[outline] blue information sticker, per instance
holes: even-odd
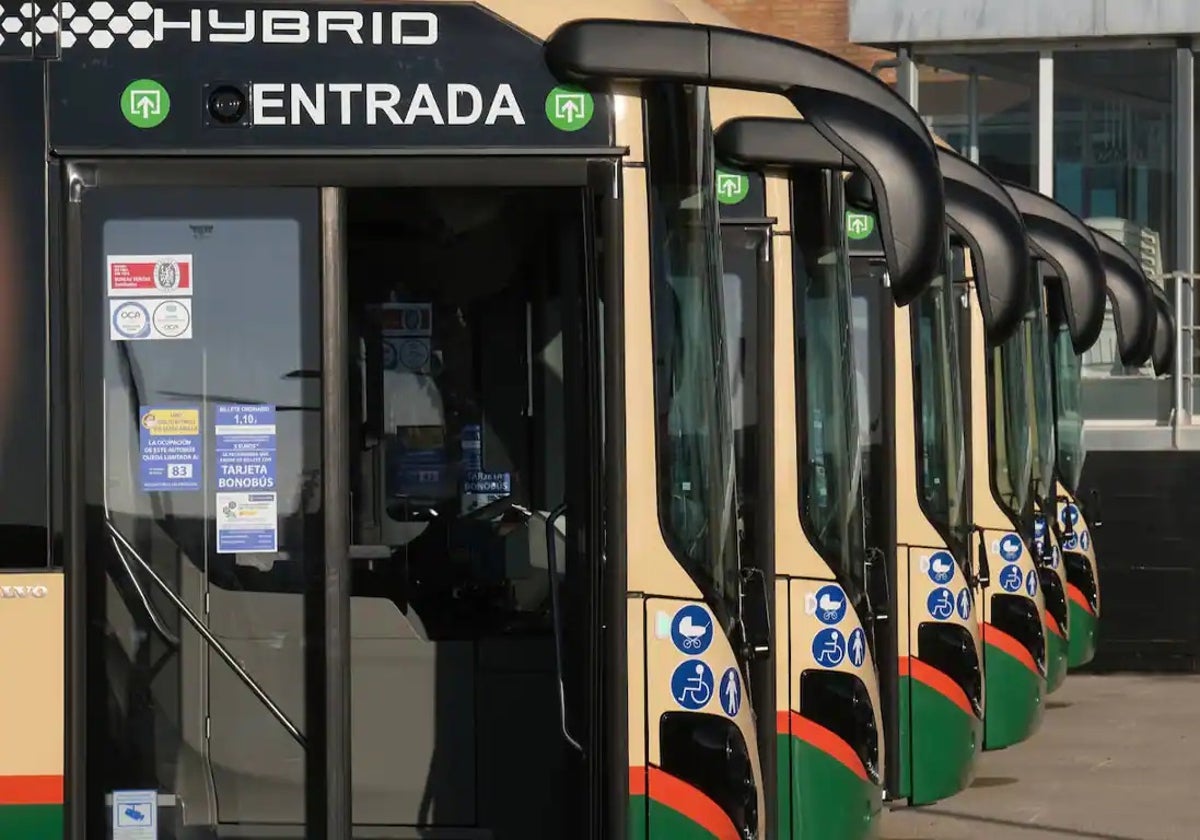
[[[200,424],[201,410],[194,406],[178,407],[160,406],[156,407],[141,407],[139,411],[140,434],[140,479],[143,492],[198,491],[202,485],[202,438]]]
[[[1074,526],[1078,524],[1080,517],[1079,510],[1077,506],[1073,504],[1069,504],[1061,510],[1060,518],[1064,526]]]
[[[933,582],[940,585],[945,585],[952,581],[955,573],[955,562],[953,556],[947,551],[937,551],[930,556],[928,561],[929,565],[927,572]]]
[[[1019,592],[1025,579],[1019,567],[1015,565],[1010,565],[1003,568],[999,575],[999,579],[1001,586],[1005,591],[1014,593]]]
[[[726,670],[720,685],[721,692],[720,698],[723,709],[728,717],[735,717],[740,709],[742,696],[740,677],[738,669],[731,667]]]
[[[671,624],[670,635],[675,648],[684,654],[695,655],[704,653],[709,647],[713,638],[713,620],[707,611],[698,604],[688,604],[676,611]]]
[[[1090,538],[1088,530],[1084,530],[1079,533],[1079,545],[1082,551],[1087,552],[1090,546]]]
[[[1027,574],[1025,583],[1027,593],[1031,598],[1036,595],[1038,588],[1038,578],[1036,570],[1030,570]]]
[[[938,587],[929,593],[927,597],[927,610],[932,617],[939,620],[948,620],[954,615],[956,607],[956,598],[950,589],[943,587]]]
[[[687,659],[676,666],[671,679],[671,691],[676,703],[686,710],[695,711],[702,709],[709,703],[713,695],[713,673],[706,663],[698,659]]]
[[[1022,557],[1023,549],[1022,543],[1018,535],[1014,533],[1008,533],[1001,537],[999,541],[999,553],[1003,561],[1011,563],[1017,561]]]
[[[272,491],[276,489],[276,408],[270,405],[223,404],[215,406],[214,445],[216,460],[215,490],[219,493]]]
[[[853,630],[850,635],[847,642],[848,655],[851,663],[856,667],[862,667],[865,660],[866,646],[865,634],[863,628],[859,627]]]
[[[972,610],[972,601],[970,591],[967,587],[961,589],[957,598],[957,610],[958,614],[963,621],[969,620]]]
[[[823,623],[827,625],[835,625],[841,622],[847,610],[847,599],[841,587],[835,584],[830,584],[819,589],[816,595],[816,617]]]
[[[846,641],[844,636],[837,628],[829,627],[818,632],[814,637],[812,644],[812,655],[817,664],[826,667],[836,667],[842,662],[846,654]]]

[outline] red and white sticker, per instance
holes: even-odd
[[[156,255],[108,256],[107,261],[107,273],[108,295],[117,297],[168,296],[189,296],[193,294],[192,254]]]

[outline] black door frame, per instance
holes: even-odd
[[[322,340],[323,375],[322,454],[325,554],[314,605],[319,601],[320,637],[306,661],[306,702],[319,704],[319,730],[305,733],[309,751],[316,748],[322,760],[306,762],[307,825],[322,825],[324,836],[333,840],[352,837],[351,793],[349,581],[349,454],[343,433],[348,402],[348,382],[343,363],[348,342],[345,273],[345,188],[381,186],[533,186],[590,187],[603,201],[598,214],[605,250],[596,279],[608,295],[606,334],[620,333],[621,215],[617,160],[562,156],[494,155],[430,157],[212,158],[94,158],[51,161],[50,173],[61,201],[48,207],[52,225],[65,234],[49,247],[51,324],[62,324],[62,334],[50,336],[52,379],[65,400],[53,428],[61,430],[65,457],[55,495],[66,570],[66,685],[64,833],[71,840],[87,837],[87,607],[85,479],[84,325],[89,314],[83,311],[85,283],[83,198],[92,190],[115,187],[309,187],[320,191]],[[611,781],[627,774],[624,703],[618,692],[605,691],[598,707],[588,701],[588,781],[593,812],[608,812],[620,831],[623,786]],[[601,698],[600,682],[625,660],[623,547],[608,541],[604,576],[605,634],[585,681],[591,698]],[[606,381],[619,377],[620,345],[607,341]],[[623,424],[608,432],[606,463],[610,464]],[[614,491],[622,498],[618,476],[608,476],[609,516]],[[617,400],[608,399],[606,414],[613,418]],[[312,686],[312,673],[321,673],[321,685]],[[603,539],[594,534],[588,541],[597,548]],[[599,333],[594,321],[587,329],[590,337]]]

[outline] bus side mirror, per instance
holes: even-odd
[[[1097,528],[1102,525],[1101,506],[1101,497],[1098,488],[1093,488],[1090,492],[1090,503],[1087,507],[1086,514],[1088,518],[1088,523],[1091,528]]]
[[[753,568],[743,568],[741,572],[741,619],[746,660],[769,659],[772,643],[769,594],[766,579],[761,569]]]

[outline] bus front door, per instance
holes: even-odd
[[[68,502],[82,517],[68,550],[86,572],[75,578],[76,643],[71,773],[88,836],[110,837],[117,822],[151,814],[162,838],[324,836],[342,784],[358,837],[533,838],[601,836],[598,704],[601,661],[601,314],[586,164],[576,185],[540,186],[526,165],[505,164],[512,187],[470,188],[464,162],[454,184],[437,185],[428,164],[412,163],[431,180],[426,186],[364,189],[273,185],[268,165],[182,163],[63,165],[68,249],[62,336],[70,362],[62,385],[77,463]],[[323,163],[273,177],[294,184],[319,176],[339,184],[336,165]]]

